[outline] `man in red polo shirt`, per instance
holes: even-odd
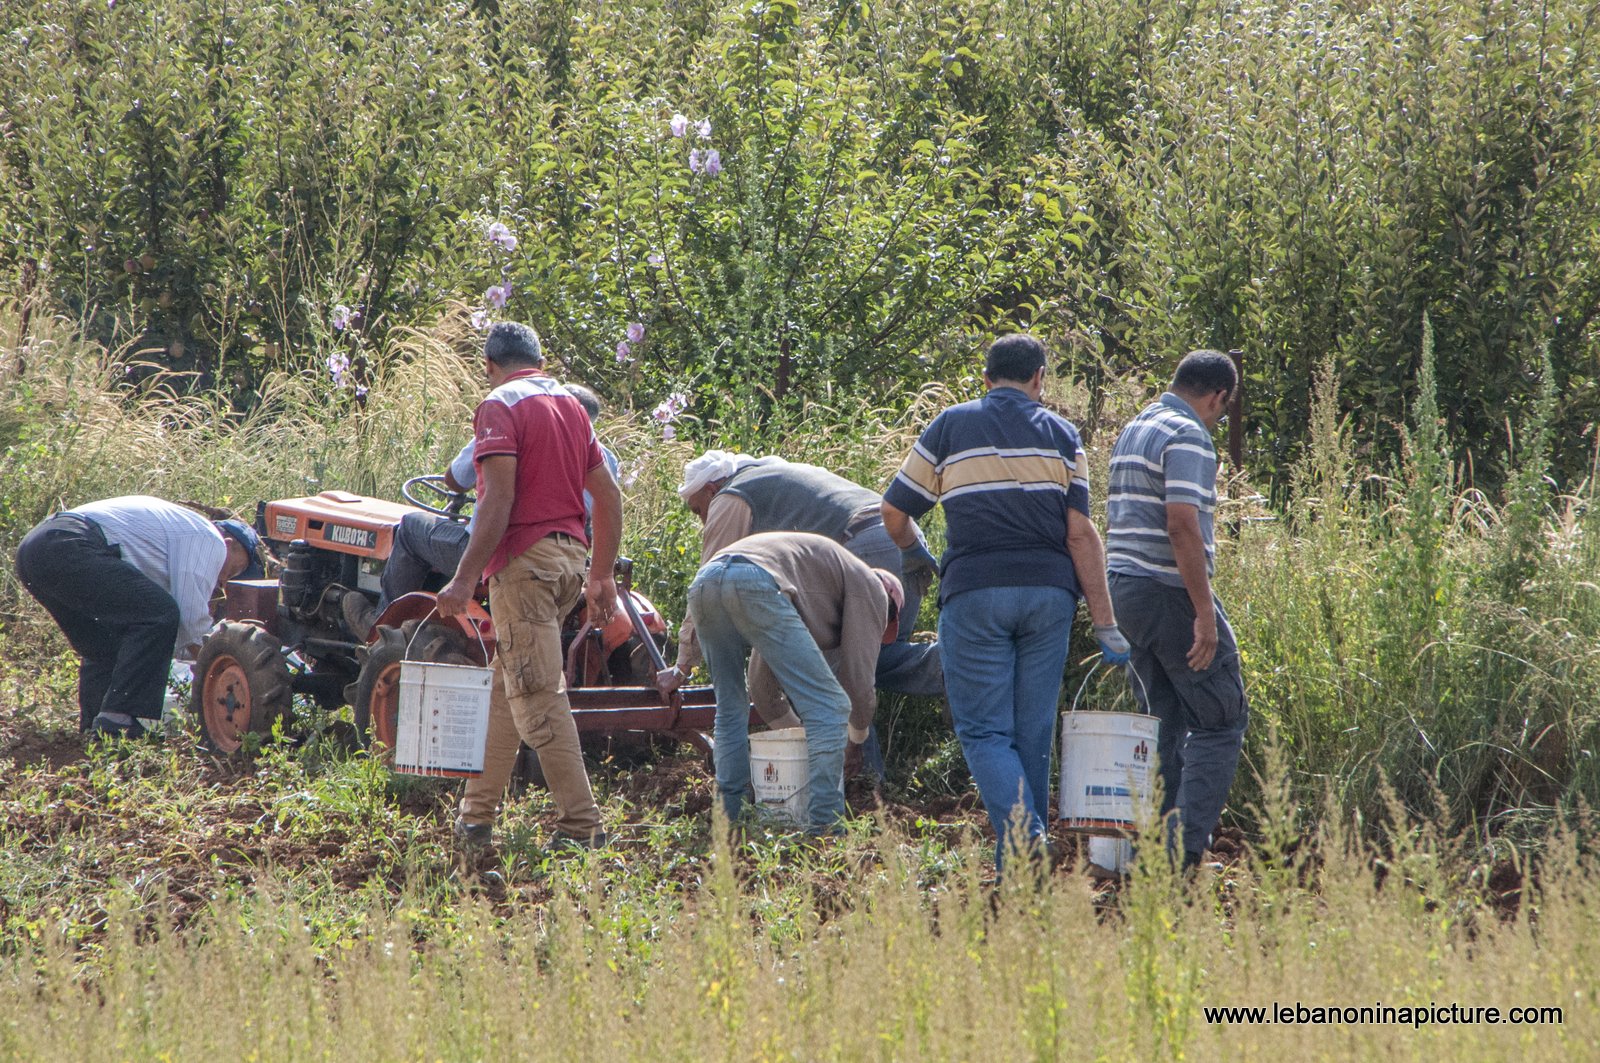
[[[519,737],[535,751],[557,808],[556,845],[562,848],[594,848],[607,840],[586,772],[564,682],[559,625],[584,592],[591,617],[603,624],[615,614],[617,589],[612,574],[620,539],[622,499],[582,405],[543,369],[544,357],[537,332],[521,324],[501,323],[492,327],[484,343],[484,369],[492,388],[474,417],[478,495],[470,540],[456,573],[437,598],[441,616],[464,613],[480,578],[487,578],[498,643],[495,686],[483,774],[467,782],[455,834],[465,846],[488,845],[497,806],[513,769]],[[585,588],[585,487],[593,498],[594,548]]]

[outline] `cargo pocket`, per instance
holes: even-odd
[[[1237,728],[1243,720],[1246,709],[1246,700],[1236,654],[1231,661],[1218,660],[1207,672],[1200,674],[1190,673],[1190,679],[1184,692],[1184,699],[1190,710],[1190,727],[1195,730],[1224,731]]]
[[[541,693],[557,693],[565,689],[558,630],[552,627],[518,619],[501,628],[500,653],[505,691],[509,699]]]

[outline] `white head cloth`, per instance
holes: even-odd
[[[708,484],[731,477],[737,472],[751,465],[758,464],[761,460],[747,454],[710,450],[686,463],[684,469],[684,481],[677,489],[679,496],[685,501]]]

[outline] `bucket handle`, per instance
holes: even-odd
[[[1143,715],[1150,715],[1148,691],[1136,668],[1129,662],[1122,666],[1126,674],[1132,677],[1133,681],[1138,685],[1141,696],[1138,700]],[[1103,658],[1097,657],[1073,698],[1068,712],[1075,714],[1084,691],[1103,661]]]
[[[431,619],[438,613],[436,604],[417,626],[406,646],[402,661],[410,660],[409,654],[416,638]],[[480,644],[484,660],[488,662],[487,648],[477,622],[472,622],[471,627]]]

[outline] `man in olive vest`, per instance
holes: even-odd
[[[770,456],[761,458],[713,450],[687,463],[679,495],[703,523],[701,566],[725,547],[750,535],[765,532],[805,532],[830,538],[867,565],[899,577],[906,593],[897,639],[880,650],[874,682],[879,690],[923,696],[943,696],[944,686],[937,643],[914,643],[909,640],[923,596],[930,587],[937,565],[919,532],[912,546],[902,549],[891,540],[883,526],[879,494],[821,467]],[[703,658],[692,618],[686,617],[681,627],[677,663],[660,674],[657,685],[665,694],[675,689]],[[771,683],[759,666],[752,665],[751,685],[758,709],[767,709],[760,692]],[[867,766],[882,774],[874,735],[863,750]]]

